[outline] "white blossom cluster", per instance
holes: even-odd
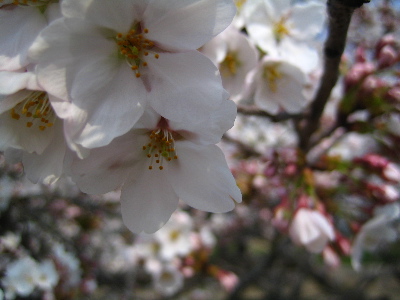
[[[311,78],[318,71],[320,64],[320,52],[322,44],[322,35],[325,29],[326,11],[325,5],[320,1],[295,2],[288,0],[278,0],[260,1],[236,1],[238,11],[235,19],[229,28],[205,45],[201,50],[219,67],[224,85],[234,101],[248,104],[253,103],[270,114],[277,114],[281,112],[294,113],[301,113],[310,102],[309,89],[312,83]]]
[[[101,194],[121,188],[121,212],[126,226],[133,232],[155,232],[170,218],[180,199],[195,208],[212,212],[225,212],[233,209],[236,202],[241,202],[241,194],[227,165],[223,153],[216,145],[227,130],[232,127],[236,114],[236,108],[223,87],[221,77],[214,63],[196,50],[229,26],[235,14],[235,6],[232,0],[163,1],[159,0],[124,0],[113,2],[107,0],[59,1],[0,1],[0,146],[10,161],[22,161],[26,175],[32,182],[54,183],[62,176],[69,175],[84,193]]]

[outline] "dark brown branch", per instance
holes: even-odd
[[[312,134],[316,132],[320,125],[320,119],[326,104],[333,88],[337,81],[339,74],[339,64],[345,48],[348,28],[355,8],[359,7],[368,2],[367,0],[328,0],[327,9],[329,20],[328,28],[329,30],[329,34],[324,47],[324,70],[318,90],[311,105],[310,110],[309,117],[300,135],[300,148],[306,151],[310,148],[310,139]]]

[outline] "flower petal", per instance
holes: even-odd
[[[86,148],[91,148],[100,147],[108,144],[115,138],[129,131],[134,125],[143,113],[145,105],[146,91],[141,80],[137,79],[134,72],[125,64],[116,65],[107,58],[97,61],[93,61],[89,64],[76,75],[75,82],[71,94],[74,104],[84,110],[88,112],[87,122],[79,136],[74,141]]]
[[[24,153],[22,161],[27,178],[34,183],[42,182],[45,184],[51,184],[57,181],[63,173],[64,167],[64,159],[67,148],[63,134],[62,121],[58,121],[54,126],[54,137],[41,155],[34,153]]]
[[[134,20],[138,20],[138,1],[126,0],[111,1],[107,0],[82,0],[78,1],[74,0],[66,0],[62,2],[62,11],[63,15],[69,18],[79,18],[84,19],[91,23],[101,27],[112,29],[118,32],[125,33],[130,29],[134,22]]]
[[[141,147],[147,142],[147,137],[142,137],[130,134],[127,134],[116,139],[107,146],[98,148],[92,149],[89,156],[83,159],[75,159],[72,164],[71,169],[71,174],[73,181],[77,183],[78,187],[84,192],[91,194],[100,194],[109,192],[121,186],[133,168],[133,165],[137,159],[139,151],[143,151]]]
[[[149,233],[153,233],[163,226],[169,219],[172,213],[176,210],[178,203],[178,198],[168,179],[166,172],[158,170],[149,170],[147,164],[147,160],[142,160],[135,166],[134,177],[125,183],[121,192],[121,210],[124,223],[132,232],[137,233],[144,232]]]
[[[27,52],[29,48],[42,29],[47,25],[46,19],[37,7],[13,7],[10,9],[0,9],[0,70],[6,70],[11,71],[20,69],[28,64],[27,57]]]
[[[148,38],[154,41],[162,48],[171,51],[194,50],[199,48],[212,38],[221,32],[231,23],[236,11],[235,6],[231,0],[171,0],[167,1],[161,0],[151,0],[143,16],[143,26],[149,29]]]
[[[167,119],[171,120],[180,121],[184,120],[196,122],[196,120],[200,120],[211,111],[219,107],[222,100],[225,99],[225,94],[217,68],[207,57],[196,51],[181,53],[161,53],[159,59],[154,58],[148,61],[149,74],[154,77],[150,78],[152,86],[149,95],[150,105],[161,115]]]
[[[172,120],[169,123],[172,129],[179,132],[184,138],[192,142],[202,144],[215,144],[220,142],[223,134],[233,126],[237,113],[237,109],[235,103],[230,100],[224,100],[218,108],[212,111],[199,122],[176,122]]]
[[[218,213],[230,211],[235,207],[234,201],[241,202],[242,197],[239,189],[228,167],[224,156],[220,148],[215,145],[197,145],[187,141],[176,142],[176,147],[179,158],[168,166],[168,177],[175,191],[179,198],[189,205],[197,209]]]

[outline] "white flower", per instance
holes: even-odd
[[[50,260],[45,260],[38,265],[38,273],[39,273],[37,282],[37,286],[43,290],[49,290],[55,287],[59,279],[59,276],[56,270],[54,263]]]
[[[307,81],[305,73],[299,68],[283,59],[265,56],[261,61],[255,70],[250,73],[248,79],[252,84],[251,90],[253,91],[255,103],[264,110],[272,114],[276,114],[283,109],[290,113],[299,113],[304,109],[307,103],[304,93],[304,88]]]
[[[42,182],[49,184],[55,182],[63,173],[65,165],[65,157],[68,152],[67,146],[67,142],[64,137],[63,119],[58,118],[50,102],[60,103],[61,100],[49,94],[40,87],[37,82],[35,73],[31,72],[8,72],[4,71],[0,73],[0,150],[7,150],[6,156],[18,157],[23,163],[25,172],[30,180],[35,183]],[[79,154],[84,153],[83,149],[76,146],[70,143],[70,147],[78,151]]]
[[[368,221],[364,224],[354,240],[351,253],[352,265],[355,270],[360,270],[362,257],[365,250],[370,251],[374,251],[386,244],[395,241],[399,236],[395,229],[391,225],[395,220],[400,221],[400,203],[391,203],[375,209],[373,218]]]
[[[68,278],[67,285],[73,287],[78,285],[81,279],[81,274],[80,263],[77,257],[71,253],[66,251],[63,245],[59,244],[56,244],[53,249],[55,257],[65,270],[62,276]]]
[[[178,269],[172,265],[167,265],[162,267],[161,271],[153,275],[153,282],[156,290],[163,295],[168,296],[172,295],[183,287],[184,278],[182,273]]]
[[[191,241],[191,236],[193,228],[193,223],[191,217],[186,213],[181,211],[177,211],[173,216],[173,218],[167,222],[165,226],[155,233],[155,237],[159,242],[161,247],[159,255],[163,259],[167,261],[171,260],[177,256],[184,256],[188,254],[193,248]]]
[[[27,296],[32,293],[36,286],[39,274],[38,269],[37,263],[30,257],[25,257],[11,263],[7,266],[5,279],[4,277],[3,282],[6,289],[16,293],[21,296]]]
[[[122,215],[125,225],[132,231],[138,233],[142,231],[149,233],[155,232],[167,221],[172,213],[177,207],[179,198],[193,207],[201,210],[213,212],[225,212],[234,208],[234,201],[241,202],[241,194],[229,169],[222,152],[215,144],[220,141],[223,133],[232,126],[237,109],[231,100],[225,100],[218,109],[213,112],[201,122],[197,123],[176,122],[167,120],[149,109],[130,132],[116,139],[106,147],[93,149],[88,157],[82,160],[75,160],[72,165],[72,171],[73,179],[84,192],[95,194],[105,193],[115,189],[123,184],[121,195]]]
[[[235,27],[231,26],[200,49],[201,51],[211,59],[219,68],[221,75],[224,88],[228,91],[232,100],[236,102],[241,99],[244,88],[246,75],[257,65],[258,53],[255,47],[248,39],[246,35],[240,32]]]
[[[64,0],[62,4],[63,19],[54,22],[42,32],[32,47],[30,54],[38,63],[39,82],[46,90],[62,99],[70,99],[74,110],[81,111],[75,122],[71,122],[67,131],[75,142],[87,148],[99,147],[109,144],[112,139],[129,131],[141,116],[148,105],[166,118],[179,121],[183,119],[198,119],[219,105],[224,96],[220,77],[214,65],[196,50],[228,26],[236,12],[232,0],[208,0],[174,1],[152,0],[148,1],[132,0],[123,0],[111,2],[107,0]]]
[[[295,64],[300,67],[307,73],[316,67],[318,60],[318,52],[310,46],[316,35],[322,31],[324,22],[326,17],[324,5],[313,1],[292,6],[289,0],[259,0],[255,1],[247,1],[243,9],[246,22],[246,28],[250,36],[260,48],[269,55],[287,57],[291,63]]]
[[[318,211],[306,208],[300,208],[296,213],[290,225],[289,234],[294,243],[296,244],[305,246],[307,250],[314,253],[318,253],[323,251],[328,242],[334,240],[335,236],[334,229],[332,225],[327,219],[327,218]]]

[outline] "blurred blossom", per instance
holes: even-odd
[[[3,284],[7,290],[7,294],[17,293],[20,296],[27,296],[32,293],[36,286],[38,282],[40,274],[38,268],[37,264],[31,257],[27,256],[17,260],[11,263],[7,266],[5,278],[3,280]]]
[[[77,257],[76,257],[71,253],[66,251],[63,245],[59,244],[56,244],[53,249],[56,260],[60,265],[63,271],[61,272],[63,279],[67,277],[66,284],[65,282],[66,287],[73,287],[77,286],[80,282],[81,278],[81,274],[82,272],[80,268],[80,262]]]
[[[184,279],[183,274],[176,268],[172,265],[164,265],[161,270],[157,273],[153,274],[153,281],[155,289],[161,294],[165,296],[170,296],[172,295],[183,287]]]
[[[345,135],[344,135],[342,139],[337,142],[330,150],[329,148],[328,156],[340,156],[344,160],[351,160],[355,158],[374,151],[378,149],[377,143],[375,139],[368,135],[360,134],[355,132],[351,132]]]
[[[390,204],[375,208],[374,217],[366,222],[356,236],[353,244],[351,256],[352,260],[352,265],[355,270],[361,270],[361,264],[364,251],[375,251],[381,247],[383,247],[389,243],[393,242],[398,239],[399,235],[393,226],[393,223],[400,220],[400,205],[398,202]]]
[[[309,251],[314,253],[318,253],[323,251],[329,241],[333,241],[335,238],[334,228],[324,215],[317,211],[306,208],[300,208],[295,214],[289,228],[289,234],[294,243],[304,246]]]
[[[46,290],[50,290],[54,288],[58,282],[59,278],[59,276],[57,272],[54,264],[53,261],[49,260],[45,260],[38,265],[38,275],[37,286],[41,289]]]
[[[191,233],[193,229],[193,222],[190,216],[186,213],[181,211],[177,211],[164,227],[155,233],[155,239],[159,242],[160,246],[160,250],[159,254],[161,258],[167,261],[177,256],[183,256],[188,254],[192,250]]]
[[[10,251],[15,251],[19,245],[21,240],[21,236],[19,234],[15,234],[11,232],[9,232],[3,236],[0,237],[0,252],[4,249]]]

